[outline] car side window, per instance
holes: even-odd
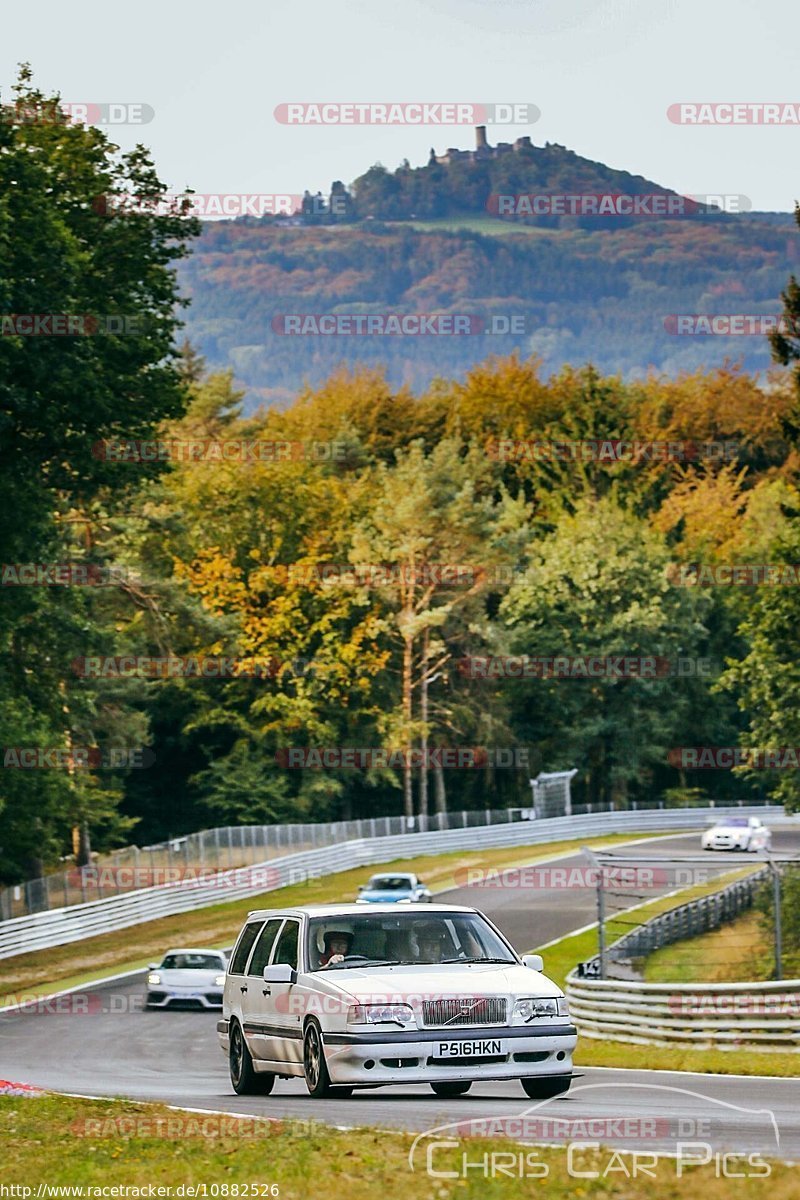
[[[243,975],[249,955],[256,938],[263,927],[264,922],[253,922],[246,925],[235,950],[230,967],[230,974]]]
[[[261,976],[265,967],[269,961],[270,954],[282,922],[282,918],[275,918],[269,920],[263,927],[253,952],[247,973],[252,976]]]
[[[297,970],[298,964],[299,922],[295,920],[286,920],[278,940],[273,959],[273,964],[286,964]]]

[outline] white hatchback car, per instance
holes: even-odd
[[[276,1078],[304,1077],[310,1096],[349,1095],[355,1087],[429,1083],[437,1096],[463,1096],[474,1081],[519,1079],[527,1095],[540,1100],[553,1097],[569,1090],[576,1037],[562,990],[544,975],[539,955],[518,956],[489,919],[473,908],[431,905],[422,910],[389,904],[364,906],[352,904],[250,912],[230,959],[224,987],[223,1018],[217,1025],[221,1047],[228,1054],[232,1086],[238,1094],[271,1092]]]
[[[173,949],[166,952],[160,964],[150,964],[145,1001],[146,1008],[161,1008],[178,1007],[199,1009],[220,1008],[222,1004],[226,965],[225,953],[211,949]]]
[[[725,818],[703,833],[701,843],[703,850],[735,850],[753,852],[771,849],[771,833],[758,817],[748,818]]]

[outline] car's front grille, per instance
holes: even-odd
[[[423,1001],[422,1006],[423,1025],[427,1027],[450,1027],[505,1024],[507,1017],[507,1002],[506,998],[486,997],[465,997]]]

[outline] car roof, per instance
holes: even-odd
[[[396,916],[407,911],[418,911],[412,907],[399,909],[397,903],[373,904],[367,905],[354,903],[303,906],[281,909],[267,909],[251,910],[248,914],[248,919],[282,916],[311,917],[362,916],[368,914],[391,914]],[[426,904],[419,909],[419,915],[426,916],[435,913],[459,912],[466,913],[475,913],[476,909],[469,906]]]
[[[224,951],[218,949],[206,947],[194,948],[178,947],[168,949],[163,952],[163,957],[175,954],[206,954],[219,956],[225,958]]]
[[[392,878],[415,879],[416,875],[410,872],[394,871],[385,870],[374,873],[370,878]]]

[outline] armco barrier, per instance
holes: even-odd
[[[581,1037],[648,1045],[736,1050],[745,1045],[767,1051],[800,1052],[800,980],[760,983],[684,984],[630,982],[579,978],[574,971],[567,979],[567,992],[571,1016]]]
[[[759,806],[730,808],[694,808],[600,813],[487,826],[352,840],[314,850],[282,856],[254,866],[219,873],[211,879],[188,880],[140,890],[107,899],[38,913],[0,922],[0,959],[55,946],[230,900],[257,896],[309,877],[327,875],[357,867],[389,862],[395,859],[467,849],[536,845],[563,839],[574,839],[628,831],[661,831],[698,829],[730,813],[738,816],[759,815],[766,821],[783,819],[783,808]]]
[[[666,945],[702,934],[734,919],[752,906],[757,891],[770,876],[770,868],[764,867],[714,892],[670,909],[637,926],[631,931],[607,947],[605,954],[605,977],[626,978],[618,973],[620,964],[628,971],[632,960],[645,957]],[[596,955],[578,965],[577,974],[579,978],[600,978],[600,956]]]

